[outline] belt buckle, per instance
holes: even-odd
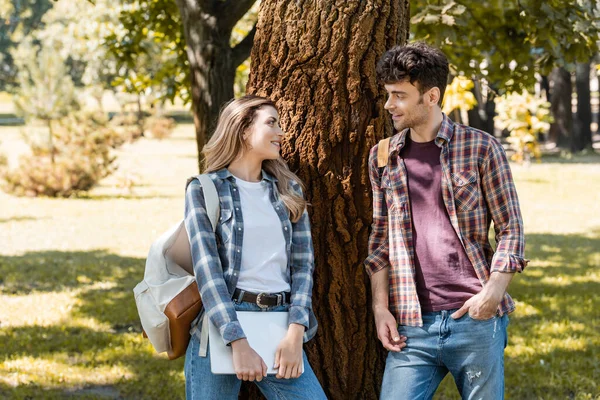
[[[267,304],[262,304],[261,301],[263,297],[267,296],[267,293],[259,293],[257,296],[256,300],[256,304],[262,309],[265,309],[269,307]]]

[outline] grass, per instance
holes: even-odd
[[[117,179],[109,178],[86,197],[68,200],[16,198],[0,192],[0,398],[22,399],[103,398],[143,399],[184,398],[183,360],[169,361],[156,354],[142,337],[131,290],[143,274],[144,258],[152,240],[183,215],[183,181],[197,170],[192,125],[180,125],[172,138],[161,142],[143,139],[122,149],[119,154],[120,172],[137,174],[138,184],[132,193],[125,193],[115,185]],[[577,158],[563,164],[554,160],[527,168],[513,166],[523,211],[527,235],[527,257],[532,260],[525,272],[514,279],[510,290],[519,307],[511,316],[508,347],[506,351],[506,391],[508,399],[600,399],[599,331],[600,327],[600,208],[600,161],[587,157],[579,162]],[[18,143],[18,129],[0,127],[0,136],[5,151]],[[459,398],[451,378],[447,377],[435,398],[439,400]]]

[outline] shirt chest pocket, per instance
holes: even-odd
[[[408,197],[407,193],[400,187],[393,184],[386,171],[382,174],[381,185],[381,189],[385,194],[385,198],[387,207],[388,215],[396,215],[401,213],[406,210]]]
[[[217,233],[221,239],[222,243],[226,243],[230,242],[233,232],[233,213],[231,209],[220,209],[220,218],[218,224]]]
[[[480,199],[481,193],[477,177],[478,177],[477,171],[473,170],[465,170],[457,172],[451,174],[453,187],[455,204],[458,211],[470,211],[478,207]]]

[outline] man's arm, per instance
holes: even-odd
[[[389,267],[380,270],[372,275],[371,274],[372,303],[378,338],[386,350],[397,352],[401,351],[406,345],[406,337],[401,337],[398,332],[397,327],[397,323],[394,317],[389,310]]]
[[[369,159],[369,173],[373,194],[373,222],[369,242],[369,253],[365,263],[366,270],[371,280],[372,298],[372,304],[378,337],[387,350],[398,352],[405,346],[405,337],[401,338],[397,330],[397,322],[389,310],[389,259],[388,236],[387,205],[380,184],[381,179],[377,165],[377,145],[371,151]]]
[[[502,146],[496,139],[492,139],[489,151],[481,171],[482,190],[490,213],[494,222],[497,247],[490,267],[490,277],[482,291],[470,299],[456,312],[451,317],[460,319],[467,311],[474,319],[489,319],[495,315],[515,272],[522,272],[528,261],[524,257],[525,243],[522,218],[518,199],[509,164]]]

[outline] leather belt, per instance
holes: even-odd
[[[268,293],[256,293],[248,292],[242,289],[236,288],[232,297],[234,301],[240,302],[244,302],[253,303],[264,309],[270,306],[277,306],[290,303],[291,294],[290,292]]]

